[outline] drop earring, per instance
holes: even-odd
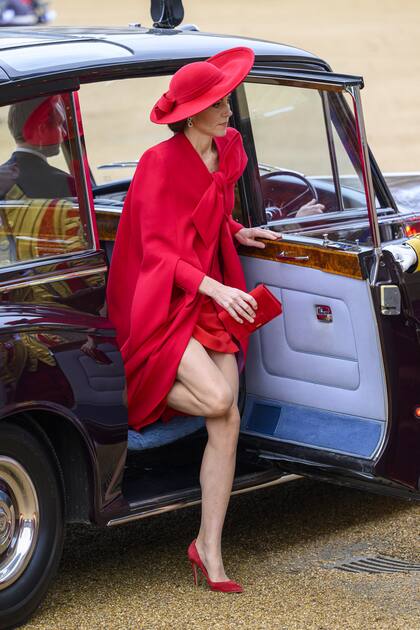
[[[193,126],[193,122],[192,117],[188,117],[187,120],[187,126],[191,128]]]

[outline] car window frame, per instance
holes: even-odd
[[[62,96],[65,103],[66,117],[69,136],[73,138],[74,155],[72,155],[74,166],[74,175],[77,203],[87,239],[88,247],[80,250],[68,253],[53,254],[39,258],[30,258],[23,260],[15,261],[11,264],[0,267],[0,277],[7,278],[11,273],[29,268],[35,269],[60,262],[64,262],[87,257],[100,250],[99,242],[94,214],[95,213],[86,175],[87,162],[81,141],[81,124],[80,109],[78,105],[77,89],[66,89],[48,90],[43,96]],[[25,91],[25,98],[17,99],[0,99],[0,106],[7,106],[17,102],[29,100],[40,96],[40,92]]]
[[[377,165],[371,157],[367,142],[361,103],[360,92],[364,85],[362,77],[353,75],[344,75],[330,72],[302,69],[286,68],[273,64],[255,65],[243,83],[266,83],[336,92],[338,94],[347,93],[351,96],[354,106],[353,115],[358,135],[359,151],[364,178],[364,184],[367,209],[367,215],[373,243],[374,250],[379,251],[381,246],[379,231],[378,218],[374,201],[376,189],[373,183],[372,167]],[[273,225],[268,223],[264,212],[263,199],[258,174],[258,164],[245,90],[240,85],[235,95],[234,104],[237,114],[237,125],[243,136],[247,152],[250,158],[247,168],[249,181],[252,182],[250,189],[245,191],[244,199],[248,206],[248,212],[251,225]],[[285,219],[278,222],[279,225],[292,222],[299,223],[299,219]],[[292,238],[294,233],[288,233],[288,237]],[[395,210],[395,204],[389,206]],[[249,207],[250,201],[253,207]]]

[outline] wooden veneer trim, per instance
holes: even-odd
[[[303,267],[321,270],[330,273],[357,279],[363,279],[363,276],[358,255],[356,252],[347,252],[329,249],[314,245],[293,243],[288,241],[274,241],[266,239],[261,239],[266,245],[265,249],[253,247],[240,246],[238,253],[242,256],[253,257],[277,262],[280,264],[290,264]],[[294,261],[277,258],[282,251],[286,256],[299,257],[309,257],[309,261],[301,260]]]

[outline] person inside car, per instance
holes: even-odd
[[[401,267],[402,271],[411,273],[420,270],[420,234],[416,234],[403,243],[393,244],[384,246],[383,249],[390,252],[395,260]]]
[[[27,260],[73,251],[84,247],[85,240],[78,212],[73,198],[76,194],[74,178],[68,173],[50,164],[47,159],[60,154],[61,144],[66,140],[65,111],[61,97],[57,95],[52,97],[43,97],[11,105],[8,114],[8,126],[17,146],[8,161],[0,167],[0,196],[5,203],[0,204],[0,225],[5,237],[3,238],[2,257],[4,261]]]
[[[8,161],[0,167],[0,184],[3,197],[15,185],[26,198],[63,198],[75,195],[73,177],[69,174],[49,164],[47,159],[59,155],[62,142],[66,135],[64,106],[59,96],[55,96],[24,101],[10,106],[8,117],[8,126],[17,146]]]

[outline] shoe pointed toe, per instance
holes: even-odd
[[[211,590],[215,591],[226,592],[235,592],[239,593],[243,592],[243,588],[240,584],[230,580],[229,581],[217,582],[211,582]]]

